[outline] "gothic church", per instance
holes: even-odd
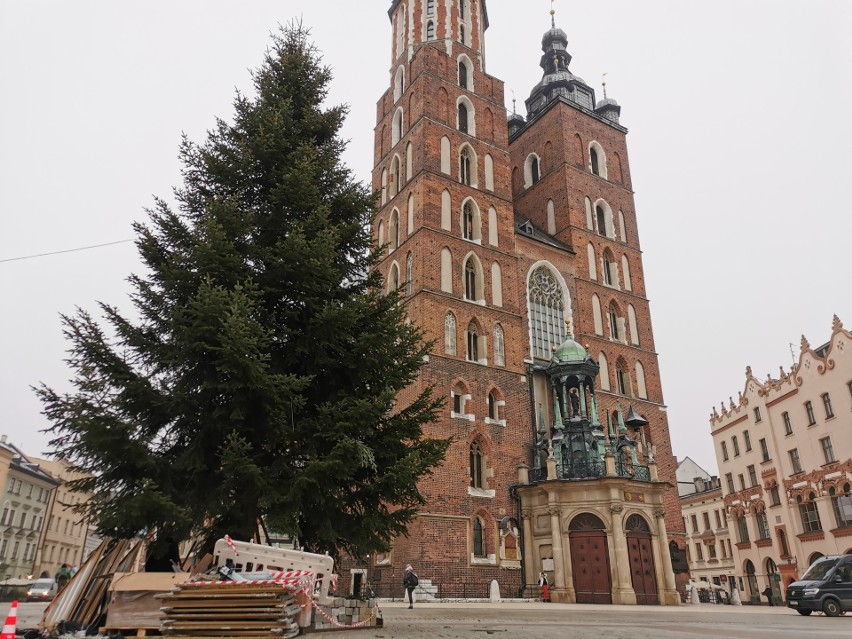
[[[487,0],[393,0],[390,7],[392,67],[390,88],[378,101],[373,185],[381,194],[381,207],[372,227],[377,242],[387,248],[381,267],[389,288],[403,288],[409,317],[436,343],[413,393],[431,385],[448,400],[439,421],[426,428],[429,435],[454,439],[443,465],[419,484],[427,503],[405,537],[398,538],[389,553],[372,557],[361,573],[381,595],[399,591],[404,566],[410,562],[431,586],[430,597],[487,597],[492,579],[498,582],[503,597],[535,596],[540,571],[548,576],[554,601],[675,605],[678,600],[672,560],[684,538],[675,471],[646,294],[629,163],[619,104],[610,99],[598,99],[595,90],[572,72],[566,33],[554,25],[542,38],[542,77],[526,101],[526,114],[506,113],[503,82],[487,73],[484,39],[488,25]]]

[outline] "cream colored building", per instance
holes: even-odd
[[[0,521],[0,579],[13,578],[27,578],[33,575],[36,556],[48,516],[52,495],[58,483],[39,464],[28,458],[3,435],[0,439]]]
[[[710,474],[687,457],[679,463],[676,473],[686,536],[687,556],[691,579],[695,581],[704,581],[724,587],[728,591],[735,567],[726,511],[719,478]]]
[[[39,552],[36,558],[37,574],[46,571],[53,576],[63,563],[71,567],[79,567],[86,555],[86,543],[89,528],[82,515],[74,511],[74,507],[88,499],[87,494],[71,491],[67,483],[84,476],[72,470],[67,462],[63,460],[34,459],[42,468],[55,478],[59,483],[50,504],[50,511]]]
[[[782,367],[779,374],[760,381],[747,367],[745,384],[737,399],[713,411],[710,422],[721,478],[723,497],[734,546],[735,571],[744,601],[753,600],[770,584],[777,598],[783,598],[786,586],[804,573],[810,563],[822,555],[852,553],[852,335],[835,315],[830,340],[814,350],[803,336],[798,363],[788,373]]]

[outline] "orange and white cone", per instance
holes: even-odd
[[[0,634],[0,639],[15,639],[16,629],[17,609],[18,603],[17,601],[13,601],[8,615],[6,621]]]

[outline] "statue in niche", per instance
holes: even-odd
[[[577,389],[571,389],[569,394],[571,413],[570,417],[575,418],[580,417],[580,400],[579,395]]]

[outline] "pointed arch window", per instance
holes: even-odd
[[[467,90],[468,88],[468,70],[466,65],[463,61],[459,61],[458,66],[458,72],[459,84],[460,88]]]
[[[464,204],[463,211],[463,237],[467,240],[474,240],[474,213],[472,205],[470,201],[468,201]]]
[[[490,419],[495,420],[499,420],[499,409],[498,400],[496,395],[493,391],[488,394],[488,415]]]
[[[460,180],[462,184],[470,186],[471,184],[471,163],[470,154],[466,148],[461,151],[460,158]],[[462,104],[459,108],[463,108]]]
[[[540,171],[539,160],[537,157],[533,157],[531,164],[531,175],[533,184],[537,183],[540,179]]]
[[[470,486],[473,488],[484,488],[483,473],[483,455],[480,443],[477,441],[470,446]],[[480,528],[481,530],[481,521]]]
[[[427,41],[433,41],[435,38],[435,23],[431,20],[427,22],[426,29],[426,37]]]
[[[406,294],[410,297],[413,293],[413,258],[412,253],[409,252],[407,255],[406,268]]]
[[[446,355],[456,356],[456,334],[457,330],[456,325],[456,319],[453,313],[449,312],[445,317],[445,338],[444,351]]]
[[[389,236],[390,250],[391,252],[399,247],[400,243],[399,226],[399,213],[395,208],[390,216],[389,231]]]
[[[595,208],[596,212],[597,230],[598,234],[602,236],[606,236],[606,215],[604,210],[602,206],[598,205]]]
[[[458,130],[463,133],[468,133],[468,108],[463,102],[459,102],[458,107]]]
[[[591,166],[592,173],[596,175],[600,175],[598,155],[596,150],[593,146],[590,150],[590,154]]]
[[[564,314],[565,302],[561,287],[550,269],[545,266],[540,266],[533,273],[530,279],[529,290],[531,331],[533,343],[533,353],[536,358],[550,359],[552,348],[560,343],[565,338],[565,321]]]
[[[473,525],[473,553],[475,557],[480,558],[485,557],[484,538],[484,531],[482,522],[479,518],[475,518]]]
[[[465,265],[465,297],[469,300],[475,300],[479,299],[477,292],[477,275],[475,266],[472,260],[469,259]]]
[[[623,360],[619,360],[616,365],[616,373],[617,389],[619,394],[627,396],[631,396],[630,389],[630,383],[629,376],[625,368]]]
[[[500,366],[505,366],[505,339],[503,330],[501,324],[496,324],[494,331],[494,353],[495,365]]]
[[[613,268],[614,268],[611,255],[608,251],[605,251],[603,256],[604,268],[603,267],[605,283],[610,286],[614,286]]]
[[[459,33],[460,37],[459,39],[461,44],[466,44],[465,35],[465,26],[463,25],[459,25]]]
[[[478,329],[475,323],[471,322],[468,326],[466,336],[466,358],[468,361],[479,362],[479,338]]]

